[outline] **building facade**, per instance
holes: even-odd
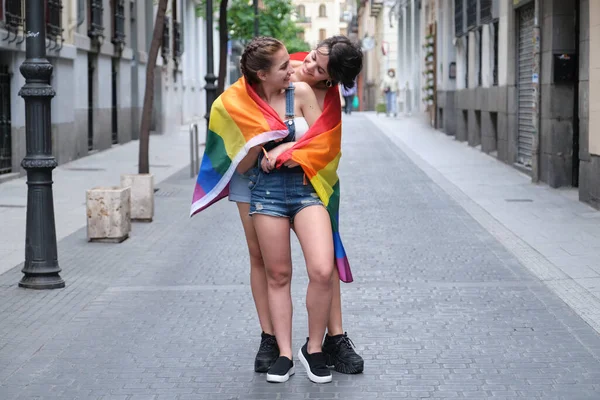
[[[396,1],[394,11],[398,21],[397,38],[397,48],[398,54],[397,63],[398,79],[401,90],[399,98],[402,104],[402,109],[406,115],[425,110],[425,106],[422,102],[423,94],[426,85],[422,84],[425,80],[423,73],[425,62],[423,50],[423,45],[426,44],[425,35],[425,23],[423,22],[426,17],[425,9],[422,5],[420,0],[402,0]]]
[[[437,128],[530,175],[533,182],[541,181],[552,187],[578,187],[581,200],[600,208],[600,136],[593,128],[600,119],[600,86],[600,51],[596,43],[600,37],[600,3],[589,0],[576,0],[568,2],[557,0],[455,0],[437,1],[436,66],[438,72],[435,104]]]
[[[593,0],[580,0],[578,10],[580,10],[580,25],[578,39],[580,52],[579,71],[579,93],[578,97],[579,123],[579,196],[581,200],[590,204],[596,208],[600,209],[600,128],[600,77],[600,2]]]
[[[53,152],[59,165],[127,141],[138,138],[146,75],[146,68],[156,9],[151,2],[127,0],[46,0],[46,21],[47,57],[54,67],[51,83],[57,92],[52,101],[52,134]],[[155,105],[153,116],[153,130],[159,133],[166,133],[203,114],[201,75],[205,68],[201,68],[202,55],[203,21],[196,15],[196,2],[189,0],[173,0],[169,2],[162,46],[156,70]],[[25,154],[25,109],[23,99],[17,94],[25,82],[18,69],[25,59],[25,44],[23,33],[25,0],[3,0],[0,12],[0,177],[25,173],[19,165]]]
[[[398,61],[397,28],[394,16],[393,2],[386,2],[382,0],[362,0],[359,5],[357,13],[358,33],[364,54],[363,69],[358,81],[359,87],[358,93],[360,101],[360,110],[369,111],[380,109],[385,103],[380,87],[381,80],[388,69],[396,69]]]
[[[380,97],[377,86],[381,77],[380,64],[380,60],[376,50],[377,44],[377,39],[380,35],[377,30],[378,22],[378,17],[383,6],[383,1],[378,1],[362,0],[357,11],[358,27],[358,36],[361,40],[361,44],[363,52],[363,68],[358,80],[358,86],[359,108],[362,111],[370,111],[375,110],[376,104],[380,101]]]
[[[352,19],[354,7],[354,2],[347,0],[294,0],[296,11],[295,19],[297,24],[303,29],[303,35],[302,39],[312,47],[315,47],[321,40],[334,35],[349,35],[349,25]]]

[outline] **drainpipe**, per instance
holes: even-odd
[[[396,64],[395,68],[396,68],[398,80],[402,78],[401,58],[402,52],[402,43],[400,39],[401,33],[400,24],[403,23],[401,13],[401,7],[397,3],[396,16],[397,36],[397,57]]]
[[[533,36],[534,42],[533,67],[532,72],[533,94],[533,125],[534,129],[532,159],[532,182],[537,183],[540,179],[540,137],[541,115],[540,109],[541,103],[539,75],[540,75],[541,53],[541,48],[540,43],[541,39],[540,35],[541,31],[540,27],[541,7],[541,0],[535,0],[534,21]]]
[[[415,112],[418,113],[418,105],[414,99],[417,99],[416,92],[418,90],[416,86],[417,64],[419,61],[418,57],[416,57],[417,53],[416,45],[415,28],[415,0],[411,0],[411,61],[411,112]]]
[[[404,97],[404,114],[407,115],[409,111],[408,99],[409,100],[406,82],[407,82],[409,78],[408,65],[407,58],[408,60],[407,36],[408,22],[408,15],[406,5],[403,5],[402,9],[403,25],[403,81],[400,85],[404,88],[402,92]]]

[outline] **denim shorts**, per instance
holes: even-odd
[[[255,174],[258,170],[252,169],[244,174],[237,173],[239,172],[234,172],[229,184],[229,200],[233,202],[244,203],[250,203],[251,199],[250,184],[251,186],[250,175]]]
[[[282,172],[279,170],[275,170],[267,174],[255,168],[251,174],[250,182],[251,195],[250,208],[250,215],[257,214],[288,218],[293,223],[294,217],[303,209],[309,206],[319,205],[323,205],[312,185],[305,177],[304,173],[300,170],[299,172]]]

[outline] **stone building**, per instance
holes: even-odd
[[[46,0],[46,22],[47,56],[54,68],[51,84],[57,92],[52,101],[52,133],[53,153],[60,164],[127,142],[138,137],[145,85],[146,67],[156,8],[153,2],[128,0]],[[155,105],[153,116],[153,131],[167,135],[182,124],[202,117],[204,113],[203,74],[206,67],[204,60],[204,22],[196,12],[197,3],[192,0],[171,0],[168,7],[162,46],[156,70]],[[18,68],[25,59],[24,22],[24,0],[1,0],[0,5],[0,180],[24,173],[19,164],[25,155],[25,109],[23,99],[17,94],[25,82]]]

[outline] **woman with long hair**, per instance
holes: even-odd
[[[315,49],[305,54],[293,54],[290,64],[294,70],[291,80],[295,82],[304,82],[309,84],[315,93],[321,109],[323,110],[326,94],[336,90],[335,85],[341,83],[348,87],[353,87],[362,68],[363,55],[359,45],[352,42],[345,36],[333,36],[319,43]],[[249,216],[250,208],[250,195],[248,175],[237,173],[230,179],[229,200],[236,202],[248,245],[250,260],[250,276],[251,288],[262,332],[260,346],[255,358],[255,372],[266,372],[279,356],[279,348],[275,337],[268,304],[267,283],[264,264],[252,218]],[[335,268],[333,278],[333,291],[331,309],[327,325],[327,331],[322,346],[328,366],[333,366],[336,371],[349,374],[362,372],[364,368],[364,361],[355,351],[352,343],[343,328],[342,319],[340,278]],[[339,97],[331,96],[332,101],[339,101]],[[297,130],[302,129],[300,120],[297,124]]]

